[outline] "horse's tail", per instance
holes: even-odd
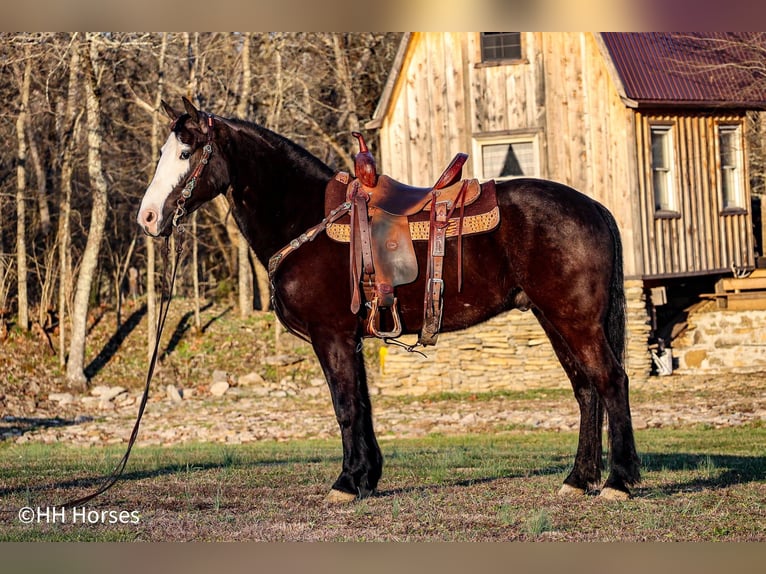
[[[626,341],[626,302],[624,288],[623,253],[620,231],[613,216],[604,206],[599,204],[599,208],[612,236],[613,256],[612,271],[609,288],[609,298],[608,309],[605,321],[605,330],[610,347],[614,355],[621,365],[624,365]]]

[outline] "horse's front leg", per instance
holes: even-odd
[[[323,327],[311,331],[313,346],[329,386],[342,439],[343,451],[343,464],[341,473],[327,498],[331,502],[345,502],[366,497],[373,493],[381,476],[383,460],[373,429],[372,414],[361,342],[359,334],[337,333]]]

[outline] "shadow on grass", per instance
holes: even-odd
[[[250,470],[260,468],[266,468],[295,465],[299,465],[340,463],[340,458],[334,455],[320,456],[290,457],[284,460],[272,459],[239,461],[236,457],[228,457],[225,452],[221,460],[191,461],[168,464],[155,468],[128,471],[122,474],[115,486],[118,487],[120,483],[155,479],[172,476],[189,476],[189,480],[195,480],[194,474],[213,470],[230,469]],[[0,498],[15,495],[30,496],[34,494],[72,489],[78,489],[78,493],[63,495],[61,500],[36,501],[37,503],[56,504],[60,505],[65,503],[65,498],[70,499],[86,495],[100,487],[109,478],[108,474],[85,477],[75,477],[65,481],[35,484],[25,484],[12,487],[0,488]],[[119,461],[119,455],[115,455],[114,463],[115,467]]]
[[[182,316],[177,325],[167,345],[160,358],[165,358],[174,351],[183,339],[184,335],[191,327],[191,320],[194,315],[194,311],[189,311]],[[209,328],[211,324],[220,319],[231,311],[232,307],[228,306],[217,315],[209,319],[201,328],[202,334]],[[200,311],[205,311],[213,305],[212,300],[200,308]]]
[[[108,363],[117,353],[121,345],[130,334],[138,325],[143,317],[147,312],[147,306],[144,304],[133,312],[129,317],[112,336],[99,353],[87,366],[84,371],[86,377],[90,380],[96,376]]]
[[[0,419],[0,444],[5,439],[10,438],[14,438],[35,430],[56,427],[63,427],[93,421],[92,417],[79,417],[76,419],[66,419],[59,417],[25,417],[5,416]]]
[[[427,477],[413,481],[414,485],[401,487],[378,490],[374,496],[379,497],[388,497],[427,492],[435,492],[443,488],[459,488],[494,483],[500,480],[532,479],[538,477],[557,475],[565,476],[565,472],[572,468],[569,454],[557,456],[552,454],[537,467],[526,467],[515,470],[507,468],[492,470],[477,468],[473,477],[457,478],[455,474],[460,474],[460,469],[466,468],[463,462],[457,462],[455,467],[434,465],[434,471],[437,475],[443,473],[445,479],[435,479]],[[425,465],[420,467],[420,471],[430,471]],[[411,453],[406,457],[417,457],[417,453]],[[411,462],[404,461],[404,466],[411,466]],[[391,458],[401,458],[400,454]]]
[[[659,472],[691,472],[692,478],[661,486],[643,487],[639,485],[631,490],[638,499],[678,493],[723,490],[735,485],[762,482],[766,473],[766,457],[725,455],[648,453],[644,455],[643,474]],[[138,482],[176,476],[178,483],[160,488],[168,490],[172,499],[164,502],[173,505],[172,491],[186,481],[196,489],[204,487],[206,483],[198,473],[226,469],[243,471],[284,467],[284,481],[271,481],[273,490],[281,490],[279,484],[290,480],[290,474],[294,471],[299,479],[307,478],[299,468],[290,472],[289,466],[314,465],[319,464],[339,470],[341,460],[339,456],[330,454],[294,455],[289,453],[286,458],[268,458],[261,460],[239,460],[239,455],[229,456],[225,450],[220,460],[205,459],[166,464],[152,468],[134,470],[124,473],[117,483],[133,483],[134,488],[146,488]],[[384,498],[438,491],[451,488],[466,488],[492,484],[501,480],[520,480],[555,475],[564,476],[569,468],[569,456],[553,457],[536,468],[505,470],[498,472],[476,469],[477,476],[466,478],[455,477],[457,468],[443,467],[435,471],[444,473],[445,479],[422,478],[413,480],[413,485],[378,490],[374,496]],[[51,504],[87,494],[102,485],[107,475],[77,477],[53,483],[19,485],[0,489],[0,497],[19,496],[28,498],[47,492],[58,492],[62,500],[49,500],[44,502]],[[251,478],[247,481],[263,496],[264,486]],[[400,462],[404,467],[413,465],[412,459]],[[401,468],[391,470],[402,472]],[[330,476],[335,472],[328,470]]]
[[[641,455],[643,473],[654,472],[691,472],[696,475],[694,478],[672,484],[649,488],[638,485],[633,490],[635,495],[639,497],[657,494],[669,495],[684,492],[697,492],[705,490],[721,490],[735,485],[756,482],[763,482],[766,477],[766,456],[753,456],[710,454],[698,453],[694,454],[682,453],[645,453]]]

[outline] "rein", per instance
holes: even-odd
[[[62,507],[69,508],[80,506],[102,494],[112,487],[122,475],[127,464],[131,452],[137,438],[141,420],[148,400],[150,385],[156,366],[159,350],[161,335],[163,331],[171,301],[176,275],[179,257],[182,250],[180,236],[175,251],[175,256],[169,281],[167,277],[168,262],[170,249],[169,236],[165,243],[165,248],[162,252],[164,266],[167,273],[163,273],[160,306],[153,351],[148,370],[145,384],[136,420],[129,439],[127,449],[121,460],[99,488],[89,495],[62,503]],[[179,233],[183,233],[183,229],[179,228]]]
[[[162,278],[161,298],[155,337],[155,342],[148,370],[144,388],[136,420],[129,439],[125,454],[111,473],[97,490],[86,496],[65,502],[61,507],[70,508],[82,505],[102,494],[112,487],[122,475],[126,467],[133,447],[137,439],[141,420],[149,397],[150,384],[154,374],[158,357],[161,336],[165,325],[174,287],[180,255],[183,249],[182,243],[184,228],[179,222],[187,213],[185,206],[186,201],[190,198],[200,176],[212,153],[213,133],[213,115],[207,115],[208,133],[202,156],[183,189],[176,203],[176,209],[173,217],[172,224],[178,235],[172,269],[168,280],[167,274],[169,266],[170,236],[166,237],[165,246],[162,252],[164,271]]]

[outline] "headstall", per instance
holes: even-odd
[[[207,119],[208,130],[207,135],[207,141],[203,149],[203,153],[201,158],[190,177],[187,181],[176,203],[176,208],[172,222],[173,226],[180,229],[179,220],[186,215],[185,203],[191,196],[193,191],[197,185],[197,181],[204,168],[208,163],[213,149],[212,145],[214,132],[213,125],[213,116],[208,114]],[[171,128],[171,131],[175,125],[175,122]]]

